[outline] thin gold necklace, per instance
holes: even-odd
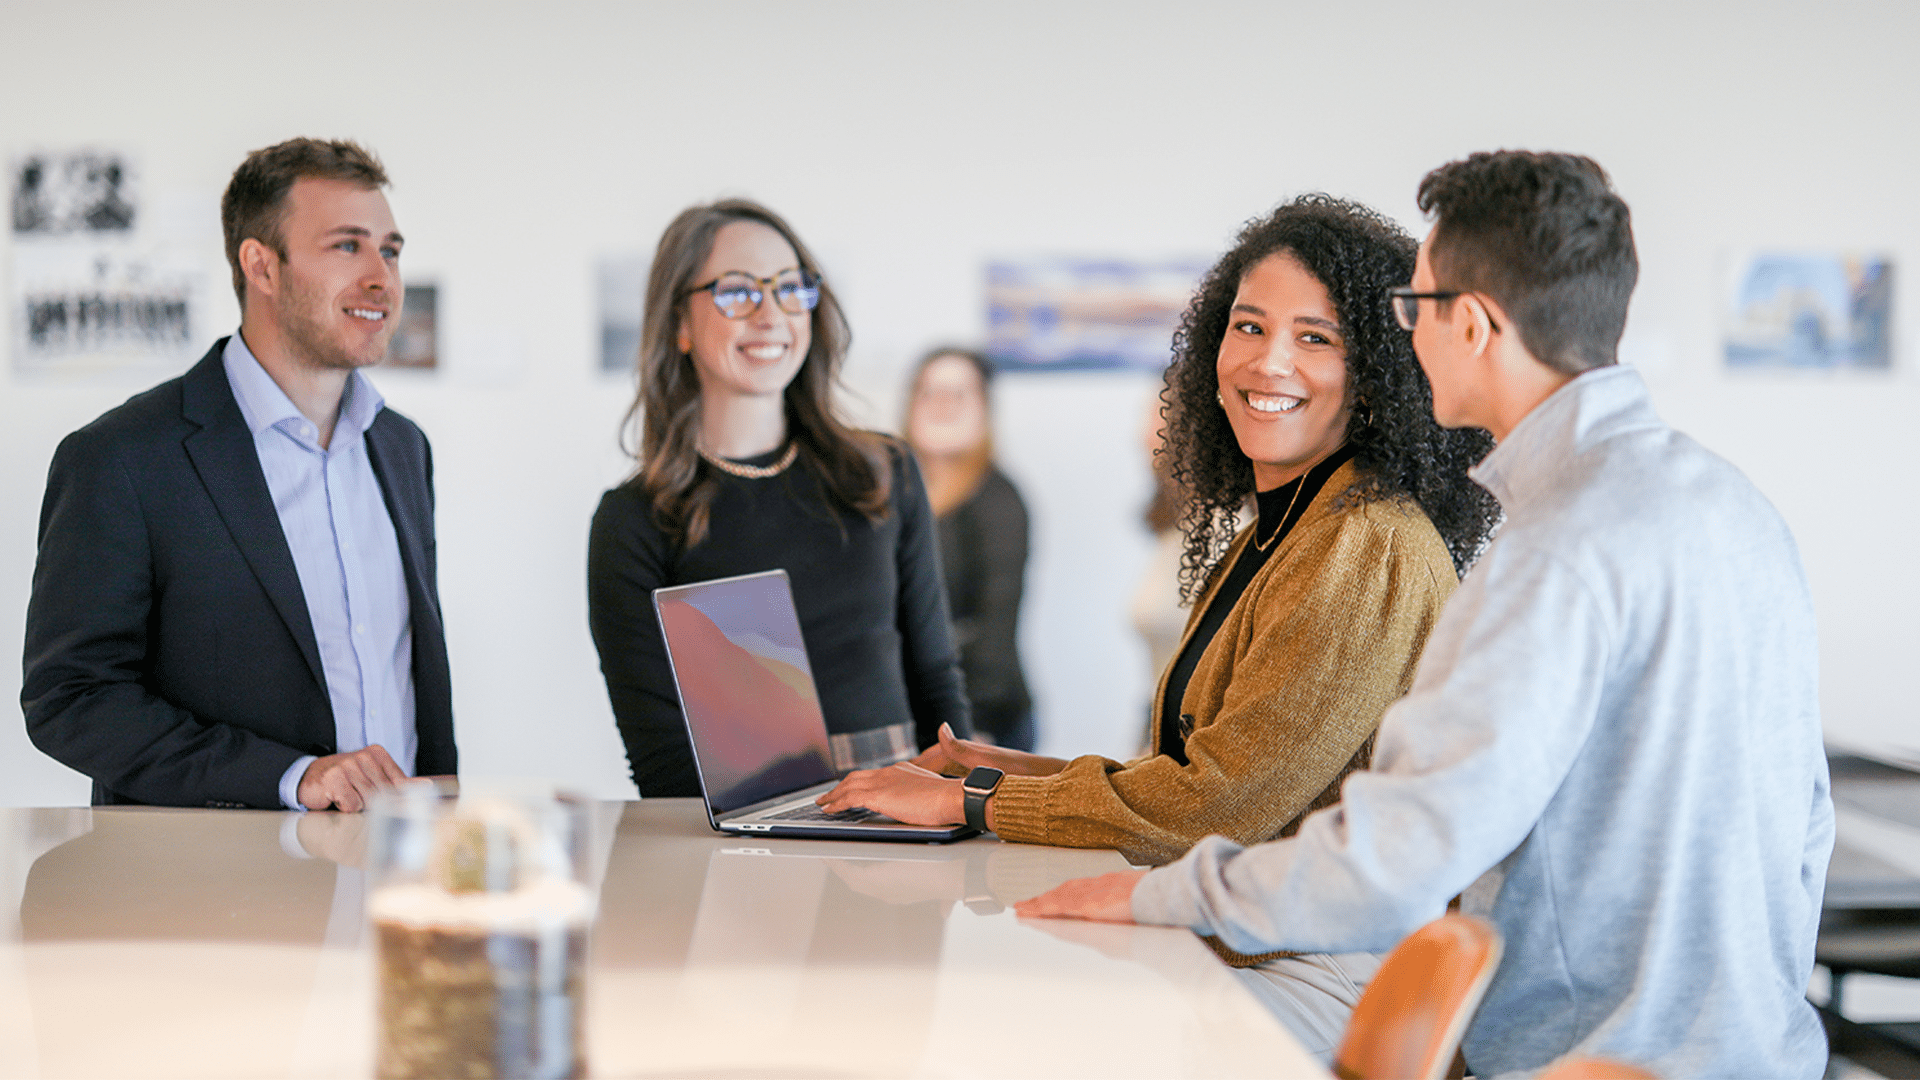
[[[1265,552],[1277,541],[1305,485],[1306,476],[1304,474],[1297,483],[1295,492],[1272,535],[1264,545],[1259,542],[1257,534],[1258,524],[1256,519],[1256,531],[1254,545],[1258,551]]]
[[[778,475],[791,466],[797,457],[798,442],[789,442],[785,451],[775,463],[767,466],[746,465],[711,454],[703,447],[697,445],[696,450],[702,458],[720,470],[735,476],[748,479],[767,479]]]

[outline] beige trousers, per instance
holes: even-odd
[[[1234,969],[1242,981],[1300,1042],[1323,1063],[1330,1062],[1362,992],[1377,971],[1385,954],[1357,952],[1340,954],[1309,954],[1272,960],[1250,968]]]

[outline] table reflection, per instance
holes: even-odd
[[[39,855],[29,871],[19,909],[21,940],[27,942],[127,940],[268,943],[317,946],[324,940],[336,899],[337,865],[329,860],[290,856],[280,843],[279,820],[299,815],[223,814],[211,812],[124,812],[93,811],[94,828]],[[180,844],[179,818],[190,817],[194,843]]]
[[[711,832],[693,799],[601,805],[593,839],[600,915],[593,931],[587,996],[589,1056],[599,1076],[1158,1076],[1312,1072],[1266,1015],[1186,931],[1117,927],[1098,940],[1018,921],[1009,907],[1062,881],[1124,867],[1116,853],[1001,844],[990,837],[944,846],[727,837]],[[0,839],[8,842],[4,900],[18,896],[18,921],[0,929],[0,1076],[366,1076],[372,1064],[374,971],[364,915],[366,819],[355,815],[114,808],[91,811],[0,811]]]

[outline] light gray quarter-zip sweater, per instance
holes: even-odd
[[[1137,922],[1190,926],[1242,952],[1383,950],[1443,911],[1450,896],[1499,927],[1506,954],[1462,1045],[1468,1065],[1479,1076],[1532,1072],[1573,1051],[1622,1059],[1670,1077],[1819,1077],[1827,1061],[1824,1034],[1806,993],[1834,824],[1818,712],[1815,619],[1795,544],[1777,512],[1739,471],[1659,420],[1635,371],[1609,366],[1577,377],[1528,414],[1472,474],[1502,502],[1507,522],[1441,614],[1410,691],[1382,720],[1372,770],[1349,777],[1340,803],[1309,818],[1295,837],[1243,849],[1216,836],[1141,882],[1131,901]]]

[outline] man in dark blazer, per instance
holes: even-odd
[[[437,588],[430,448],[420,428],[385,406],[359,369],[382,360],[400,313],[399,235],[381,189],[388,182],[376,158],[352,143],[298,139],[256,152],[237,171],[222,203],[227,252],[243,313],[239,335],[221,340],[187,373],[137,396],[66,438],[54,455],[40,520],[39,549],[27,619],[22,700],[30,739],[45,753],[93,778],[93,803],[360,810],[368,794],[411,777],[456,771],[449,673]]]

